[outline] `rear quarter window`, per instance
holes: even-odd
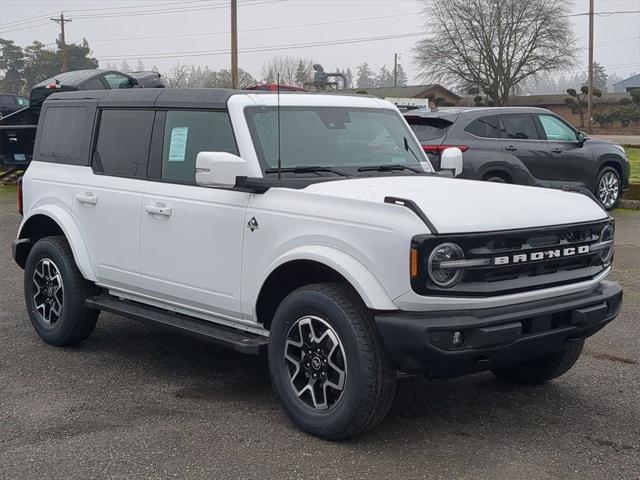
[[[81,150],[87,124],[88,113],[86,107],[77,106],[61,107],[48,107],[45,112],[45,116],[41,126],[40,138],[38,151],[40,156],[66,163],[81,165],[88,164],[86,160],[81,158]]]
[[[419,141],[423,142],[439,138],[444,136],[449,128],[453,125],[453,122],[441,118],[433,117],[429,118],[413,116],[406,116],[405,118],[414,132]]]
[[[485,138],[501,138],[501,132],[499,118],[497,115],[481,117],[474,120],[464,129],[469,133],[478,137]]]

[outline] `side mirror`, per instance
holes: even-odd
[[[463,167],[463,153],[459,148],[455,147],[447,148],[441,153],[440,169],[446,171],[451,171],[454,177],[458,176],[462,173]]]
[[[578,132],[577,133],[577,142],[581,145],[583,145],[585,142],[587,138],[587,134],[584,132],[580,131]]]
[[[201,152],[197,155],[196,162],[196,183],[201,186],[211,187],[211,186],[227,188],[232,188],[236,185],[237,177],[245,176],[249,176],[249,165],[245,160],[235,155],[225,152]]]

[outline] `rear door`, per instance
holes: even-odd
[[[148,175],[156,181],[150,181],[143,200],[141,224],[142,284],[145,294],[176,306],[233,321],[240,318],[241,261],[246,209],[251,193],[226,189],[200,187],[195,182],[195,166],[197,154],[202,151],[222,151],[238,155],[229,117],[227,111],[176,110],[157,113],[166,117],[156,123]]]
[[[504,134],[506,138],[502,140],[504,159],[514,165],[521,164],[534,179],[535,183],[541,186],[549,186],[549,166],[552,160],[550,149],[546,142],[541,135],[534,115],[529,113],[515,113],[511,114],[502,114],[501,119],[505,130]]]
[[[541,114],[536,116],[539,121],[551,155],[546,178],[550,180],[553,186],[559,186],[571,184],[587,187],[595,176],[595,164],[592,153],[583,143],[577,141],[577,132],[562,120],[551,114]]]
[[[138,288],[140,283],[140,222],[142,199],[146,183],[145,178],[155,111],[139,109],[104,109],[98,112],[97,131],[93,145],[91,166],[83,168],[78,176],[72,213],[81,227],[98,281],[102,284],[127,290]]]

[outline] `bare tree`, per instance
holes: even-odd
[[[570,11],[571,3],[564,0],[459,0],[434,1],[422,0],[425,4],[427,36],[415,46],[415,60],[421,71],[421,77],[429,81],[449,82],[465,91],[474,87],[482,91],[497,105],[505,105],[514,87],[530,76],[567,68],[575,63],[574,36],[567,16]]]
[[[300,77],[299,66],[302,64],[306,70],[307,77],[312,77],[313,68],[312,70],[313,60],[308,58],[299,58],[288,56],[276,56],[271,58],[268,62],[263,65],[262,70],[263,81],[270,83],[275,83],[279,73],[280,79],[280,83],[288,85],[294,85],[298,84],[298,77]]]
[[[192,67],[191,65],[183,64],[178,63],[174,66],[166,77],[165,77],[170,88],[177,88],[184,87],[188,85],[188,75]]]

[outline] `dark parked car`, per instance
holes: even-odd
[[[409,111],[404,114],[436,169],[439,169],[439,156],[446,147],[455,146],[464,151],[464,165],[462,178],[556,188],[573,187],[583,187],[594,193],[607,209],[615,208],[623,189],[628,187],[630,168],[626,154],[623,148],[610,142],[589,138],[556,115],[546,109],[525,107],[452,107],[430,110],[424,109]]]
[[[97,90],[109,90],[138,88],[160,88],[165,86],[158,72],[135,72],[129,75],[118,71],[94,69],[65,72],[40,82],[31,89],[29,101],[11,114],[4,116],[0,121],[0,165],[4,165],[21,168],[26,167],[31,161],[41,107],[46,98],[53,93],[74,91]]]
[[[0,93],[0,118],[1,118],[23,108],[27,107],[29,103],[28,99],[15,94]]]

